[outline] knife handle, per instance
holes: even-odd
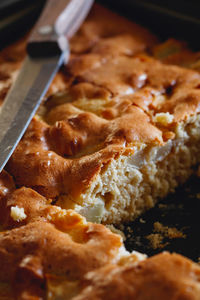
[[[29,55],[34,57],[53,56],[60,55],[61,52],[68,51],[68,40],[78,29],[88,13],[91,6],[94,0],[47,0],[46,4],[40,17],[33,29],[29,38],[27,47],[27,51]]]

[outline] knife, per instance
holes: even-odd
[[[69,54],[68,39],[76,32],[86,16],[94,0],[47,0],[45,7],[30,36],[27,47],[27,55],[19,74],[14,84],[11,88],[0,110],[0,172],[1,172],[14,150],[24,133],[36,111],[51,82],[62,63],[67,61]]]

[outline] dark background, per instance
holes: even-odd
[[[165,39],[172,36],[177,38],[186,40],[194,49],[198,49],[199,45],[200,19],[200,0],[164,0],[160,1],[156,0],[99,0],[99,2],[135,21],[150,28],[154,32],[162,39]],[[0,0],[0,47],[4,47],[5,43],[9,42],[27,30],[35,21],[45,2],[45,0]]]

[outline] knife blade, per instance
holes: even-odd
[[[67,39],[71,37],[77,30],[89,11],[92,4],[93,0],[48,0],[42,15],[35,26],[29,40],[27,49],[28,53],[21,70],[14,84],[10,90],[0,110],[0,172],[1,172],[24,133],[36,111],[49,86],[62,63],[68,59],[69,53],[69,49]]]

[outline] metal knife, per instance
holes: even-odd
[[[28,54],[17,78],[14,84],[11,88],[0,110],[0,172],[1,172],[24,133],[36,111],[51,82],[62,63],[68,59],[69,55],[68,39],[76,32],[86,16],[94,0],[47,0],[45,7],[41,15],[32,32],[28,42],[27,49]]]

